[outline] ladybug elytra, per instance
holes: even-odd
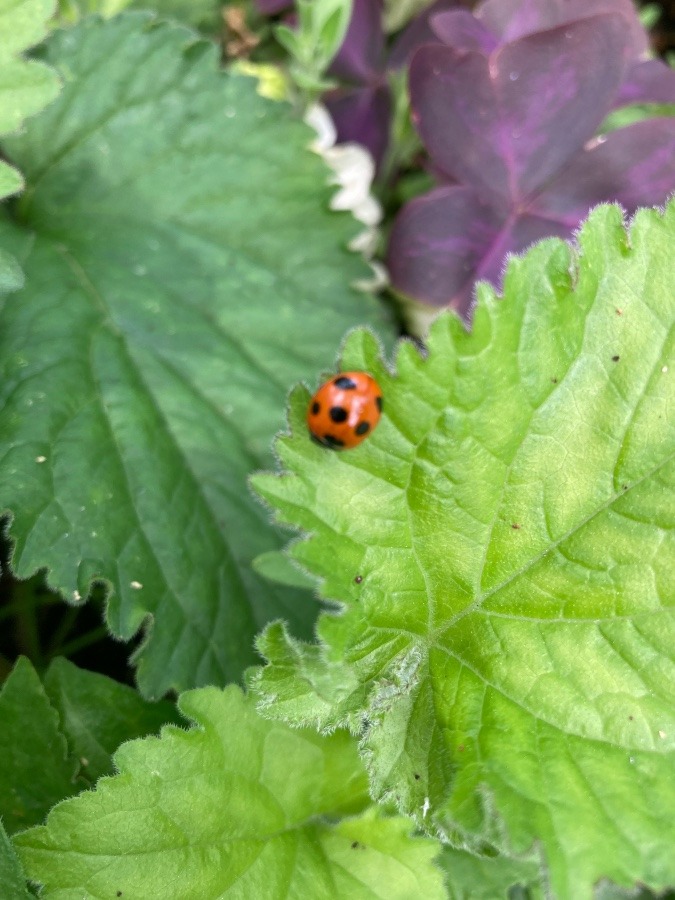
[[[311,437],[323,446],[332,449],[348,449],[357,446],[371,433],[379,421],[383,405],[381,388],[370,375],[362,372],[351,371],[340,373],[326,382],[319,388],[310,401],[307,413],[307,423]]]

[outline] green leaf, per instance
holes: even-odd
[[[14,840],[29,877],[46,885],[43,897],[113,896],[179,898],[249,898],[253,897],[280,898],[443,898],[442,876],[431,862],[439,847],[433,841],[409,837],[410,821],[383,818],[372,810],[335,824],[334,817],[358,813],[368,803],[366,778],[352,740],[342,731],[328,737],[263,721],[240,691],[235,686],[222,691],[209,687],[182,695],[178,707],[199,726],[187,732],[168,725],[160,737],[125,744],[115,755],[119,776],[102,780],[96,789],[58,807],[50,815],[47,825],[22,834]]]
[[[4,198],[17,193],[23,189],[24,183],[21,174],[13,167],[4,162],[0,161],[0,198]]]
[[[53,661],[44,677],[44,689],[52,704],[59,712],[62,730],[72,752],[80,761],[82,775],[92,782],[104,775],[113,774],[112,754],[125,741],[158,732],[165,723],[182,723],[173,703],[166,701],[152,703],[145,700],[133,689],[102,675],[81,669],[64,658],[58,658]]]
[[[65,738],[59,727],[58,714],[52,707],[35,671],[27,659],[21,657],[0,691],[0,817],[9,834],[41,822],[55,803],[79,790],[74,781],[76,763],[69,757]]]
[[[307,575],[291,562],[287,556],[281,551],[269,551],[258,556],[252,562],[253,569],[265,578],[271,581],[292,586],[313,589],[316,581]]]
[[[20,289],[24,284],[25,280],[21,268],[15,258],[10,254],[0,248],[0,295]]]
[[[478,857],[466,851],[445,847],[437,861],[445,873],[449,900],[497,900],[509,897],[509,900],[543,900],[545,895],[538,866],[533,862],[515,860],[500,856],[492,857]]]
[[[7,300],[0,316],[0,359],[4,360],[0,405],[0,506],[13,512],[14,566],[20,578],[48,566],[50,585],[70,598],[87,595],[93,579],[105,579],[112,589],[107,615],[113,633],[129,640],[144,623],[148,629],[137,674],[142,691],[155,698],[170,688],[235,680],[255,659],[253,636],[270,619],[284,617],[296,634],[310,636],[316,608],[299,589],[268,584],[251,570],[251,559],[282,545],[265,512],[250,496],[245,479],[252,469],[271,464],[270,440],[283,421],[288,384],[334,362],[334,348],[347,327],[359,321],[389,327],[375,300],[346,287],[366,271],[362,260],[344,249],[358,227],[350,217],[328,211],[327,170],[318,156],[306,150],[312,132],[294,119],[289,106],[260,98],[254,80],[220,72],[217,49],[182,28],[154,23],[144,14],[128,13],[105,23],[93,18],[49,40],[46,58],[69,74],[62,96],[6,147],[26,175],[28,188],[20,203],[19,222],[0,222],[0,237],[20,249],[27,287]]]
[[[22,868],[1,821],[0,822],[0,882],[4,895],[12,900],[31,900],[31,895],[27,889],[25,877]]]
[[[664,212],[640,211],[627,236],[618,207],[599,207],[582,229],[578,253],[560,240],[545,241],[509,264],[502,301],[484,285],[470,334],[452,314],[438,318],[424,359],[410,342],[400,345],[393,376],[378,358],[378,347],[366,332],[352,334],[342,355],[345,369],[368,369],[382,384],[385,418],[367,442],[344,454],[327,453],[307,439],[302,423],[308,392],[298,388],[291,399],[292,437],[279,440],[278,451],[287,474],[254,478],[255,487],[279,512],[279,518],[312,535],[292,548],[291,555],[323,580],[322,595],[345,605],[342,613],[321,616],[318,647],[292,641],[279,625],[269,628],[259,645],[272,664],[250,678],[265,714],[326,728],[347,724],[360,733],[374,796],[393,799],[425,826],[437,829],[455,844],[480,851],[485,842],[512,857],[542,846],[555,897],[585,900],[603,875],[626,887],[638,879],[655,888],[675,883],[675,615],[675,297],[672,263],[675,203]]]
[[[54,71],[41,62],[21,58],[21,54],[44,38],[47,32],[47,23],[54,11],[57,0],[1,0],[0,5],[0,135],[5,135],[18,129],[27,117],[33,115],[53,100],[59,90],[59,79]],[[0,198],[15,192],[16,188],[3,193],[1,189],[5,188],[8,175],[4,166],[0,178]]]

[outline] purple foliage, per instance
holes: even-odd
[[[345,39],[327,74],[341,83],[339,87],[325,94],[322,99],[329,111],[336,127],[337,143],[356,142],[366,147],[372,154],[379,170],[382,164],[389,144],[392,109],[392,97],[388,74],[405,66],[417,48],[428,42],[435,43],[439,40],[433,31],[430,22],[434,15],[456,8],[461,0],[438,0],[420,15],[401,33],[391,49],[387,48],[383,24],[383,0],[353,0],[353,9]],[[261,13],[271,15],[293,7],[289,0],[255,0]]]
[[[661,204],[675,188],[675,118],[654,118],[596,137],[599,126],[611,109],[628,102],[675,102],[675,74],[658,61],[643,59],[648,43],[630,0],[485,0],[473,15],[460,9],[433,16],[429,23],[440,43],[422,46],[412,58],[410,88],[414,120],[431,159],[432,167],[445,184],[407,204],[397,217],[390,239],[388,261],[393,284],[400,292],[426,303],[468,311],[476,279],[483,278],[499,284],[505,253],[521,251],[532,242],[551,235],[569,237],[593,204],[617,200],[631,213],[638,205]]]

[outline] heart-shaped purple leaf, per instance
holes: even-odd
[[[578,154],[548,188],[531,205],[541,215],[566,223],[572,229],[587,215],[589,208],[601,202],[616,200],[631,214],[639,206],[661,205],[675,188],[675,118],[643,120],[599,138]]]
[[[475,14],[487,27],[500,36],[502,43],[513,41],[524,36],[574,22],[580,19],[607,13],[622,15],[625,35],[625,51],[628,58],[636,58],[649,49],[647,36],[639,20],[632,0],[485,0],[476,9]]]
[[[410,85],[414,118],[425,145],[437,166],[451,177],[473,187],[487,198],[500,198],[504,206],[516,206],[544,184],[595,132],[616,94],[623,74],[624,21],[621,16],[601,15],[528,36],[501,47],[488,58],[476,52],[461,52],[446,46],[423,46],[415,55],[411,64]]]
[[[437,14],[431,20],[431,30],[441,42],[458,50],[475,51],[488,55],[496,49],[500,42],[498,36],[483,23],[467,10],[461,9]]]
[[[390,236],[387,264],[394,284],[400,292],[430,304],[439,306],[452,305],[466,311],[470,303],[476,272],[480,267],[485,277],[498,277],[501,269],[501,255],[496,263],[490,260],[490,249],[497,243],[503,222],[499,214],[484,204],[471,188],[460,186],[440,187],[408,203],[397,217]]]
[[[675,104],[675,71],[661,61],[656,59],[633,62],[629,65],[614,103],[615,108],[630,104],[645,103],[668,103]]]

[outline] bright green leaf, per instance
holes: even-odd
[[[1,821],[0,822],[0,886],[3,891],[3,896],[12,900],[31,900],[31,895],[26,887],[26,880],[22,868]]]
[[[124,741],[158,732],[165,723],[182,723],[174,704],[167,701],[152,703],[143,699],[135,690],[102,675],[79,668],[64,658],[57,658],[52,662],[43,680],[44,688],[53,706],[58,710],[61,720],[61,728],[67,739],[71,751],[80,761],[82,775],[92,782],[113,772],[112,754]]]
[[[172,687],[227,682],[255,660],[253,636],[271,618],[284,617],[295,633],[309,637],[315,613],[298,590],[268,583],[251,571],[251,558],[281,546],[264,510],[249,496],[247,473],[271,462],[270,440],[283,421],[288,384],[333,363],[334,349],[347,327],[360,321],[388,326],[374,299],[346,287],[366,271],[362,261],[344,248],[357,229],[350,217],[330,212],[325,164],[307,149],[312,132],[294,119],[289,106],[258,97],[255,80],[219,72],[217,49],[185,30],[133,13],[105,22],[93,18],[49,40],[47,59],[69,73],[62,97],[6,145],[28,179],[17,222],[0,226],[0,238],[20,248],[28,286],[7,300],[0,316],[0,357],[4,365],[0,405],[0,506],[13,512],[14,566],[20,578],[48,566],[50,585],[71,597],[86,596],[93,578],[104,578],[113,588],[107,617],[114,634],[129,640],[145,622],[150,629],[137,674],[142,690],[153,697]]]
[[[100,781],[96,790],[59,806],[49,817],[47,825],[23,834],[14,841],[30,878],[45,883],[44,897],[74,898],[115,896],[177,898],[309,898],[430,898],[443,898],[442,875],[430,862],[439,849],[433,841],[409,837],[410,821],[382,818],[372,811],[334,824],[331,818],[358,813],[368,802],[365,776],[352,741],[344,731],[328,737],[263,721],[236,687],[222,691],[210,687],[183,694],[178,706],[199,726],[187,732],[168,725],[160,737],[125,744],[115,756],[120,775]]]
[[[312,535],[292,548],[292,555],[323,580],[323,596],[343,602],[343,614],[321,616],[316,647],[292,641],[277,624],[259,642],[271,665],[251,679],[265,713],[327,728],[346,723],[361,734],[374,795],[393,799],[419,822],[479,851],[484,843],[518,856],[542,846],[555,897],[585,900],[603,875],[626,887],[639,880],[658,888],[675,882],[675,495],[675,294],[671,253],[675,237],[675,203],[664,212],[640,211],[627,236],[617,207],[599,207],[581,231],[579,255],[560,240],[545,241],[509,265],[502,301],[483,286],[470,334],[452,314],[437,320],[424,359],[410,343],[400,345],[394,376],[383,365],[370,335],[353,333],[343,354],[343,367],[368,370],[382,383],[385,418],[367,442],[344,454],[327,453],[309,441],[301,424],[308,393],[297,389],[291,400],[292,437],[279,440],[278,450],[287,475],[256,477],[257,490],[279,511],[279,518]]]
[[[76,765],[68,753],[65,737],[59,727],[58,713],[51,705],[36,673],[28,660],[21,657],[5,682],[0,693],[0,818],[10,834],[41,822],[54,804],[79,790],[74,781]]]

